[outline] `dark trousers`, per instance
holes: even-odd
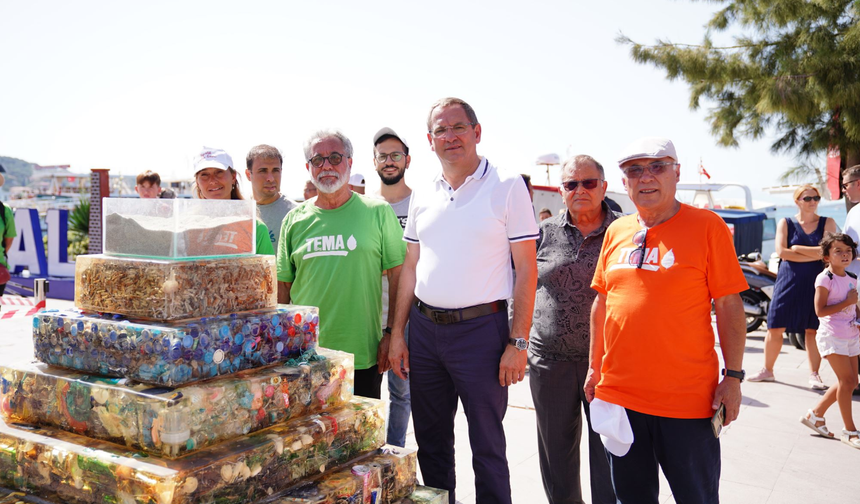
[[[634,441],[628,453],[620,458],[608,452],[614,487],[619,504],[658,504],[658,465],[663,470],[677,504],[717,504],[719,500],[719,482],[721,465],[719,440],[714,437],[709,418],[699,419],[680,419],[652,416],[627,409],[628,416],[634,436]]]
[[[616,504],[616,498],[613,490],[608,459],[599,435],[591,429],[589,404],[585,397],[583,388],[589,364],[582,362],[555,361],[529,354],[529,382],[536,412],[539,458],[543,484],[549,504],[583,504],[580,474],[580,444],[582,432],[582,411],[584,407],[589,441],[589,462],[592,504]]]
[[[454,504],[456,483],[454,449],[454,422],[459,398],[462,402],[467,420],[478,504],[511,504],[510,476],[506,456],[506,440],[502,422],[506,412],[508,391],[499,384],[499,367],[501,356],[508,343],[507,313],[501,312],[454,324],[437,325],[413,306],[410,315],[410,384],[414,430],[419,447],[418,458],[425,485],[449,490],[449,504]]]
[[[364,370],[355,370],[354,379],[354,394],[360,396],[378,399],[381,399],[381,390],[382,376],[378,371],[378,366],[376,365]]]

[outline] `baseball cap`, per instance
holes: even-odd
[[[409,147],[408,143],[404,140],[392,129],[388,127],[384,127],[375,133],[373,140],[373,145],[376,146],[380,141],[381,137],[388,135],[397,138],[404,146],[407,155],[408,153]]]
[[[634,441],[633,433],[629,421],[626,410],[621,406],[595,398],[590,405],[590,410],[592,429],[599,434],[605,448],[613,454],[620,457],[626,455]]]
[[[225,151],[221,149],[206,147],[204,146],[199,154],[195,157],[194,164],[194,176],[200,171],[207,168],[217,168],[223,170],[230,168],[233,168],[233,161],[230,155]]]
[[[676,163],[678,159],[674,145],[671,140],[661,137],[643,137],[627,145],[620,153],[618,164],[620,165],[628,161],[636,159],[657,159],[665,157],[671,157]]]
[[[356,187],[365,187],[365,179],[363,175],[359,173],[352,173],[349,180],[349,184]]]

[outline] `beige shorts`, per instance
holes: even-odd
[[[832,354],[843,355],[851,357],[860,355],[860,338],[855,337],[850,339],[839,338],[828,334],[819,332],[816,336],[816,343],[821,356],[824,357]]]

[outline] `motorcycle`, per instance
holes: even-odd
[[[743,254],[738,257],[742,271],[747,280],[749,288],[739,294],[744,304],[744,310],[746,317],[746,329],[747,333],[754,331],[760,327],[767,319],[767,314],[773,295],[776,274],[770,271],[763,261],[760,253],[756,251],[751,253]]]

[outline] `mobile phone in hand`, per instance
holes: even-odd
[[[726,414],[725,409],[725,405],[721,403],[711,420],[711,424],[713,433],[716,438],[719,438],[725,419]]]

